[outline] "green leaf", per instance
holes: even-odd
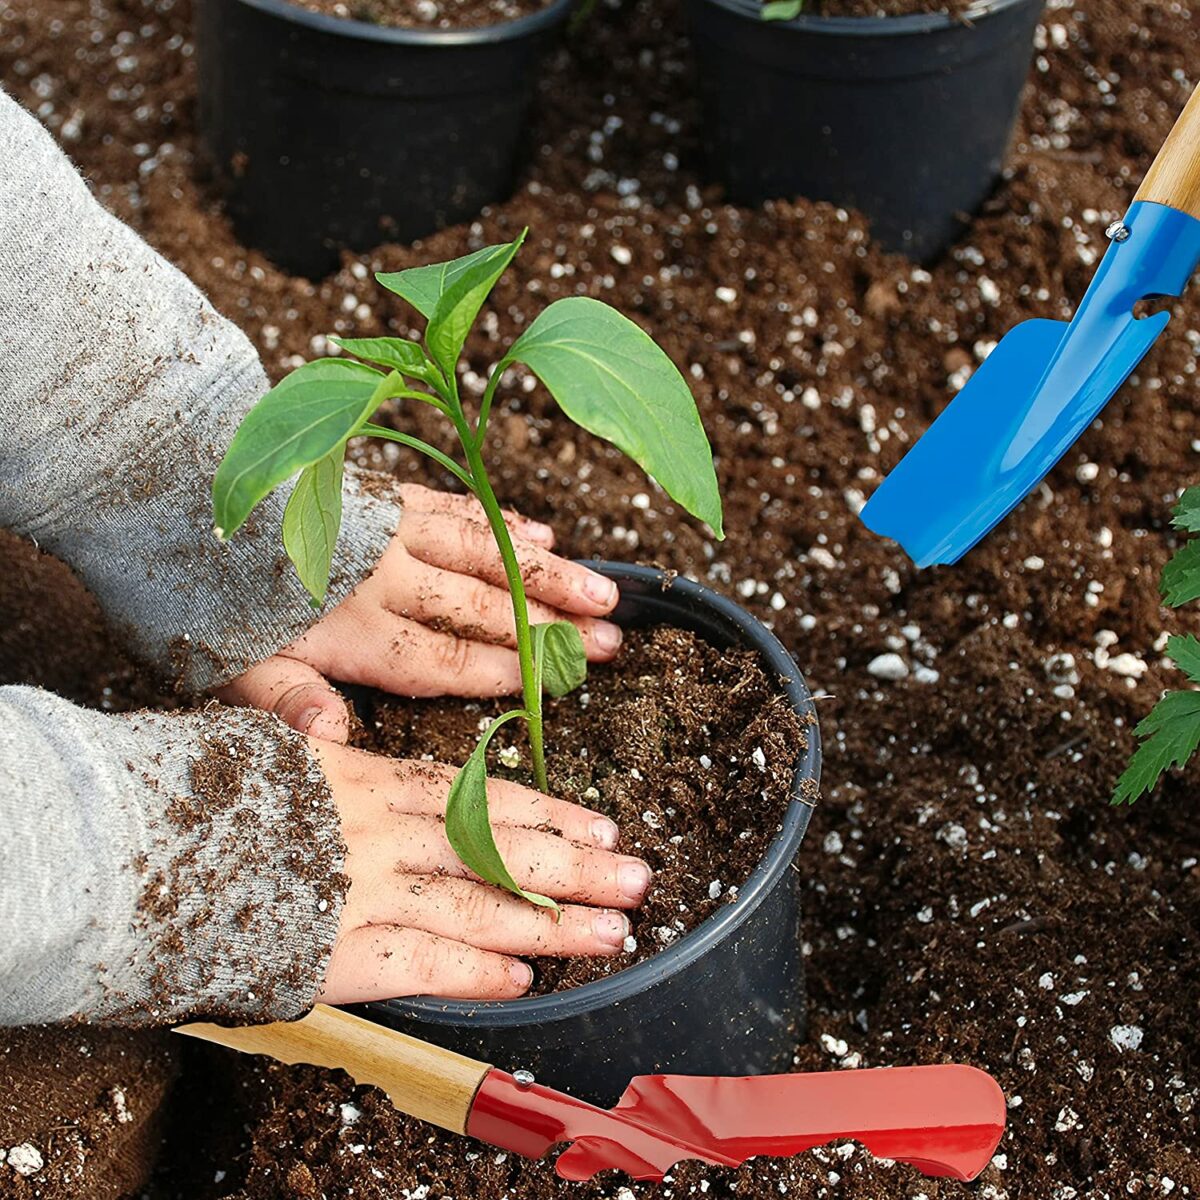
[[[1175,608],[1200,597],[1200,540],[1192,540],[1178,550],[1164,567],[1161,582],[1161,592],[1167,604]]]
[[[340,445],[327,455],[303,469],[286,506],[282,524],[284,546],[303,584],[313,598],[314,608],[323,604],[327,592],[334,550],[341,522],[344,449]]]
[[[799,16],[803,8],[803,0],[772,0],[762,6],[761,16],[763,20],[792,20]]]
[[[375,277],[378,283],[407,301],[426,319],[432,318],[442,294],[478,264],[503,247],[490,246],[449,262],[423,266],[392,273],[377,273]]]
[[[426,343],[434,360],[440,366],[448,381],[454,378],[457,363],[468,334],[485,300],[518,251],[526,235],[524,230],[513,242],[490,248],[447,283],[439,298],[426,330]]]
[[[582,684],[587,677],[587,659],[581,635],[575,624],[562,621],[531,626],[537,686],[554,697],[564,696]]]
[[[477,746],[456,776],[450,788],[445,820],[445,831],[449,843],[463,863],[482,879],[522,897],[536,905],[549,908],[560,914],[558,903],[547,897],[525,891],[514,880],[504,863],[495,842],[489,820],[487,789],[486,753],[489,742],[497,730],[509,720],[527,717],[525,710],[513,710],[497,718],[484,733]]]
[[[1172,525],[1193,533],[1200,532],[1200,486],[1194,486],[1185,489],[1173,511]]]
[[[468,333],[485,299],[524,241],[526,229],[512,243],[490,246],[449,262],[414,268],[399,272],[376,274],[377,281],[412,304],[428,321],[426,342],[434,359],[448,380],[453,378],[457,362]]]
[[[1193,635],[1174,635],[1169,638],[1167,644],[1167,654],[1178,667],[1185,672],[1191,682],[1200,685],[1200,641]]]
[[[395,375],[385,377],[369,366],[337,359],[320,359],[297,368],[265,395],[243,419],[213,479],[214,528],[219,538],[231,537],[261,500],[284,480],[343,445],[360,425],[387,396],[392,381],[401,382]]]
[[[1135,733],[1144,740],[1133,755],[1127,768],[1118,781],[1112,800],[1114,804],[1131,803],[1144,793],[1151,791],[1163,773],[1170,767],[1184,765],[1200,744],[1200,693],[1188,691],[1173,691],[1163,696],[1149,714],[1136,728]]]
[[[645,332],[610,306],[584,296],[559,300],[545,309],[519,338],[497,370],[512,362],[523,362],[539,376],[568,417],[593,434],[610,441],[636,461],[679,504],[712,527],[718,537],[723,537],[721,504],[711,451],[691,393],[675,365]]]
[[[424,351],[418,343],[406,339],[389,337],[354,339],[347,339],[331,336],[330,340],[343,349],[357,357],[397,371],[403,375],[425,381],[432,373]]]

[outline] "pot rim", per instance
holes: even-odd
[[[745,645],[758,650],[798,712],[812,714],[813,722],[808,728],[807,747],[793,770],[790,802],[764,855],[740,889],[738,901],[713,914],[677,942],[649,958],[613,974],[564,991],[506,1001],[483,1001],[412,997],[377,1002],[363,1007],[414,1018],[436,1025],[472,1024],[493,1029],[545,1023],[572,1018],[635,996],[684,969],[743,924],[768,896],[780,874],[790,868],[809,824],[814,804],[806,795],[808,780],[819,783],[822,754],[820,732],[813,697],[794,659],[770,629],[736,603],[697,582],[650,567],[603,560],[586,560],[589,567],[618,580],[623,578],[681,594],[709,607],[741,630]]]
[[[237,0],[237,2],[283,21],[305,26],[319,33],[367,42],[414,47],[456,47],[494,44],[535,35],[564,21],[577,0],[554,0],[543,10],[509,21],[502,21],[492,25],[463,29],[420,29],[384,26],[351,18],[345,18],[314,12],[288,0]]]
[[[874,37],[925,34],[957,28],[970,28],[973,24],[1006,10],[1031,2],[1031,0],[977,0],[957,16],[942,12],[916,13],[897,16],[833,17],[802,13],[791,20],[769,22],[768,25],[792,31],[826,35]],[[736,16],[762,24],[760,0],[697,0],[722,9]]]

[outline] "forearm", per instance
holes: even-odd
[[[74,567],[140,655],[192,691],[221,684],[297,637],[314,619],[305,594],[282,554],[279,531],[285,495],[270,496],[232,543],[222,547],[213,536],[209,495],[212,476],[241,418],[269,386],[253,348],[240,330],[217,314],[191,282],[97,203],[61,151],[31,116],[0,91],[0,523],[33,538]],[[396,524],[397,506],[362,494],[351,478],[329,603],[336,604],[374,567]]]
[[[303,1012],[316,997],[334,940],[344,895],[343,850],[334,802],[303,738],[261,713],[213,708],[201,713],[109,715],[83,710],[36,688],[4,688],[0,690],[0,960],[0,1026],[81,1019],[121,1024],[166,1024],[197,1016],[286,1020]]]

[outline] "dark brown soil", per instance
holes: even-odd
[[[319,13],[392,27],[446,29],[477,28],[510,21],[542,11],[553,0],[295,0],[300,6]]]
[[[166,1098],[179,1070],[175,1040],[169,1033],[139,1034],[117,1030],[32,1028],[0,1030],[0,1196],[6,1200],[37,1200],[42,1197],[77,1197],[81,1200],[115,1200],[138,1193],[147,1183],[161,1152]]]
[[[789,798],[795,761],[806,745],[806,727],[764,671],[754,651],[719,651],[680,629],[630,632],[617,662],[592,669],[583,688],[546,706],[550,792],[611,816],[622,830],[621,851],[644,858],[656,873],[643,907],[631,914],[633,943],[617,958],[539,960],[534,992],[561,990],[613,973],[668,946],[722,906],[733,902],[777,830]],[[462,763],[477,744],[481,725],[512,705],[432,701],[403,701],[379,695],[358,745],[404,759],[429,755],[441,762]],[[526,744],[504,732],[493,741],[489,773],[531,785]],[[499,752],[519,749],[523,760],[511,769],[498,760]]]
[[[406,332],[411,318],[372,284],[369,271],[447,258],[532,225],[531,239],[491,305],[497,322],[470,341],[471,370],[481,376],[511,333],[553,297],[582,290],[614,302],[653,332],[688,373],[718,455],[730,539],[715,546],[617,454],[570,426],[541,391],[503,393],[497,423],[511,452],[496,472],[502,498],[553,524],[573,554],[656,559],[737,596],[795,651],[822,701],[826,794],[802,856],[812,1037],[796,1054],[799,1069],[962,1060],[990,1068],[1010,1096],[1009,1130],[977,1193],[981,1200],[1065,1200],[1198,1195],[1200,1055],[1193,1029],[1200,1002],[1200,834],[1192,769],[1130,810],[1105,803],[1133,744],[1130,727],[1177,676],[1160,662],[1159,631],[1197,629],[1195,615],[1162,610],[1155,581],[1174,539],[1166,520],[1176,490],[1200,476],[1195,295],[1176,305],[1171,326],[1128,384],[1036,495],[956,567],[919,572],[857,522],[855,509],[1014,320],[1068,314],[1104,250],[1103,227],[1123,210],[1195,81],[1196,11],[1173,0],[1081,0],[1048,8],[1006,178],[954,250],[928,272],[877,251],[858,217],[804,201],[751,211],[727,207],[700,183],[693,81],[673,0],[602,5],[543,80],[535,162],[516,196],[478,222],[410,247],[383,247],[316,285],[285,276],[240,246],[192,172],[196,154],[187,4],[153,0],[12,0],[0,10],[0,77],[63,138],[107,202],[192,275],[256,339],[273,374],[312,350],[313,334]],[[197,1095],[172,1163],[203,1167],[209,1195],[535,1199],[564,1193],[549,1171],[430,1132],[331,1074],[241,1064],[208,1050],[190,1062]],[[884,1200],[965,1196],[958,1186],[832,1150],[729,1172],[682,1168],[669,1189],[631,1188],[636,1197],[708,1194]],[[935,671],[884,682],[867,669],[885,651]],[[420,459],[361,452],[409,477],[443,482]],[[1113,672],[1109,635],[1148,665],[1140,680]],[[433,413],[403,413],[410,431],[441,440]],[[611,1179],[572,1194],[599,1200],[626,1183]],[[54,653],[75,648],[54,630]],[[342,1103],[363,1114],[344,1126]]]

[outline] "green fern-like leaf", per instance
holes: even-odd
[[[1117,784],[1112,800],[1114,804],[1131,803],[1143,794],[1151,791],[1165,771],[1174,766],[1181,766],[1188,761],[1200,743],[1200,692],[1174,691],[1163,696],[1147,716],[1135,729],[1136,736],[1143,739]]]
[[[1200,532],[1200,486],[1193,486],[1185,489],[1173,511],[1172,524],[1176,527],[1194,533]]]
[[[1200,539],[1194,539],[1176,551],[1163,570],[1161,582],[1161,592],[1166,603],[1172,607],[1177,607],[1200,598]]]
[[[1200,641],[1192,634],[1171,636],[1168,640],[1166,649],[1168,657],[1186,674],[1192,683],[1200,685]]]

